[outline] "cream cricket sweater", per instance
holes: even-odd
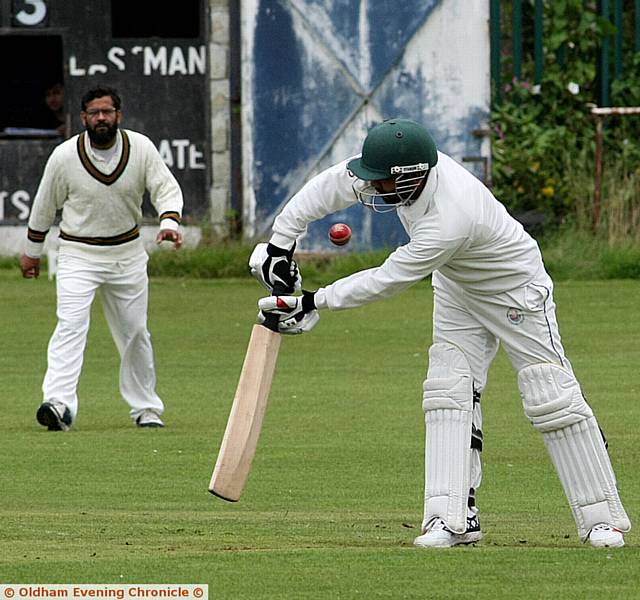
[[[60,225],[60,251],[95,260],[106,257],[110,260],[127,258],[145,252],[138,232],[142,217],[142,204],[144,191],[149,190],[151,201],[159,216],[161,229],[177,229],[181,219],[183,204],[182,192],[175,178],[162,160],[152,141],[144,135],[134,131],[121,129],[117,135],[115,150],[107,162],[93,151],[87,133],[76,135],[55,148],[48,160],[32,208],[28,224],[28,238],[25,249],[26,255],[36,258],[41,255],[46,235],[53,224],[58,210],[62,211]]]

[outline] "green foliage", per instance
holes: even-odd
[[[573,199],[565,173],[577,164],[582,165],[593,162],[593,122],[584,101],[570,93],[567,88],[570,82],[550,70],[544,77],[541,87],[545,91],[538,94],[528,82],[514,82],[509,89],[505,102],[495,107],[492,116],[494,136],[492,145],[493,157],[493,192],[515,214],[537,209],[552,217],[562,216],[567,213]]]
[[[624,78],[613,80],[611,90],[612,96],[615,100],[614,104],[618,106],[640,106],[640,52],[636,52],[630,58],[625,66]]]
[[[546,268],[556,281],[573,280],[620,279],[640,279],[640,245],[633,237],[613,245],[601,237],[595,237],[588,231],[576,232],[575,228],[562,227],[547,236],[540,242]]]
[[[231,505],[209,495],[207,487],[232,400],[260,290],[251,280],[152,279],[149,319],[158,370],[158,390],[166,405],[164,431],[136,430],[117,391],[118,357],[97,299],[82,373],[78,422],[69,433],[46,433],[34,420],[46,358],[46,344],[55,323],[55,284],[47,279],[28,281],[0,272],[1,325],[6,341],[0,360],[3,384],[0,400],[0,470],[2,481],[0,574],[6,583],[206,583],[210,599],[413,599],[472,598],[480,600],[527,599],[637,598],[640,536],[636,527],[627,535],[625,549],[597,551],[579,542],[566,500],[540,437],[524,418],[512,367],[501,351],[494,364],[483,396],[485,473],[478,495],[485,538],[474,547],[431,552],[412,548],[422,514],[424,422],[421,391],[430,340],[432,295],[428,284],[420,284],[391,299],[356,310],[323,313],[313,333],[284,339],[264,424],[251,474],[241,501]],[[638,344],[635,323],[640,322],[640,282],[596,282],[558,284],[556,297],[565,348],[607,436],[623,499],[633,521],[640,501],[639,450],[635,424],[640,417],[637,389]]]
[[[375,251],[365,252],[341,252],[322,254],[300,254],[295,257],[300,266],[305,281],[317,281],[327,284],[339,278],[347,276],[355,272],[377,266],[383,263],[391,250],[380,249]]]
[[[493,163],[493,183],[495,195],[515,214],[533,210],[544,212],[549,222],[559,223],[569,221],[579,228],[590,228],[590,221],[581,218],[593,195],[595,152],[595,123],[589,109],[597,102],[597,71],[601,40],[616,33],[615,26],[596,15],[595,3],[586,3],[582,0],[556,0],[544,2],[544,17],[543,76],[538,85],[534,85],[533,30],[525,28],[525,44],[521,80],[511,79],[512,62],[509,36],[503,38],[503,46],[507,49],[502,61],[503,80],[508,82],[502,91],[501,103],[494,103],[491,120]],[[605,182],[613,181],[617,189],[627,186],[623,194],[632,195],[634,181],[613,176],[622,170],[628,175],[634,173],[640,163],[640,116],[620,118],[613,117],[606,119],[605,136]],[[623,77],[611,83],[611,105],[640,106],[640,53],[627,56]],[[504,24],[509,23],[511,3],[504,2]],[[625,47],[632,47],[632,39],[627,39]],[[531,9],[532,2],[525,3],[525,7]]]
[[[540,240],[547,269],[556,280],[574,279],[579,280],[640,278],[640,209],[635,205],[633,213],[624,202],[624,198],[611,192],[610,198],[619,198],[619,207],[610,209],[603,220],[602,228],[614,231],[627,231],[625,235],[614,239],[613,233],[606,240],[604,235],[596,238],[586,231],[586,224],[582,229],[574,224],[564,225],[557,230],[546,234]],[[263,291],[250,276],[247,261],[252,248],[240,243],[235,244],[230,242],[223,245],[192,249],[184,248],[176,252],[171,250],[159,250],[151,254],[148,271],[153,278],[202,280],[237,279],[246,279],[254,283],[257,295]],[[361,270],[381,265],[388,254],[388,249],[369,252],[341,252],[323,254],[297,253],[296,257],[302,272],[305,288],[314,289]],[[21,279],[17,258],[0,259],[0,273],[4,279]],[[41,280],[47,277],[46,257],[42,259]],[[590,206],[584,206],[584,222],[590,218]],[[640,194],[640,177],[635,175],[637,193]],[[24,290],[27,294],[29,282],[24,282]]]
[[[243,244],[230,242],[213,246],[206,246],[198,248],[183,248],[178,251],[172,250],[159,250],[151,253],[148,269],[150,276],[205,278],[236,277],[249,277],[248,260],[253,248]]]
[[[248,260],[253,248],[242,243],[227,242],[216,246],[212,245],[193,249],[182,248],[178,251],[170,250],[161,250],[153,252],[150,257],[148,273],[152,276],[200,278],[249,278]],[[382,264],[388,253],[387,249],[362,253],[341,252],[329,253],[298,253],[296,257],[302,268],[304,279],[328,282],[332,279],[348,275],[356,271]]]
[[[0,270],[14,270],[19,269],[18,257],[14,257],[0,256]]]
[[[626,221],[629,230],[635,223],[636,230],[614,242],[602,238],[594,239],[591,234],[572,225],[565,225],[541,238],[540,242],[548,271],[557,280],[573,279],[578,280],[640,278],[640,212],[636,211],[634,219]],[[229,243],[223,246],[175,251],[157,251],[150,256],[149,271],[152,277],[192,279],[213,279],[228,278],[251,279],[247,266],[247,262],[251,249],[245,245]],[[371,268],[381,264],[388,254],[387,249],[363,253],[342,252],[321,254],[297,253],[296,257],[302,273],[304,286],[309,289],[324,285],[363,269]],[[19,277],[17,263],[12,264],[14,276]],[[612,223],[611,229],[620,229],[623,225]],[[621,207],[619,220],[623,219],[624,207]],[[607,226],[609,217],[603,221],[603,227]],[[256,294],[263,289],[256,285]],[[612,210],[609,214],[617,214]]]

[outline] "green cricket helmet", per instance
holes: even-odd
[[[419,191],[430,170],[438,161],[436,145],[428,131],[422,125],[407,119],[389,119],[375,126],[370,130],[364,142],[361,156],[348,162],[347,168],[361,181],[354,183],[354,192],[360,202],[379,212],[383,212],[412,204],[419,195]],[[379,193],[373,182],[395,178],[395,192]]]

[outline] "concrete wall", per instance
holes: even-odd
[[[231,171],[230,128],[230,92],[229,27],[229,0],[209,0],[210,41],[209,45],[210,67],[211,138],[212,185],[210,192],[210,222],[215,236],[224,237],[227,233],[227,216],[230,205],[230,175]]]
[[[250,239],[267,239],[274,217],[293,194],[317,172],[359,152],[368,128],[382,120],[395,117],[409,118],[423,123],[431,132],[439,148],[482,177],[481,166],[489,158],[489,144],[474,132],[486,129],[490,103],[489,2],[462,0],[276,0],[242,0],[242,112],[244,195],[244,235]],[[349,248],[392,247],[407,240],[406,235],[395,215],[375,215],[358,205],[311,224],[305,237],[299,240],[299,250],[334,251],[326,236],[332,221],[346,221],[355,233]]]

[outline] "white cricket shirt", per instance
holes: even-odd
[[[390,254],[382,265],[355,273],[318,290],[315,299],[318,308],[342,309],[360,306],[395,294],[437,271],[473,293],[491,295],[514,289],[527,284],[545,270],[537,243],[479,180],[448,156],[439,152],[437,164],[430,173],[425,188],[418,199],[410,207],[399,207],[397,214],[411,240]],[[347,168],[348,159],[313,177],[285,206],[274,222],[271,243],[289,249],[296,239],[305,232],[309,223],[358,202],[351,187],[355,179]]]

